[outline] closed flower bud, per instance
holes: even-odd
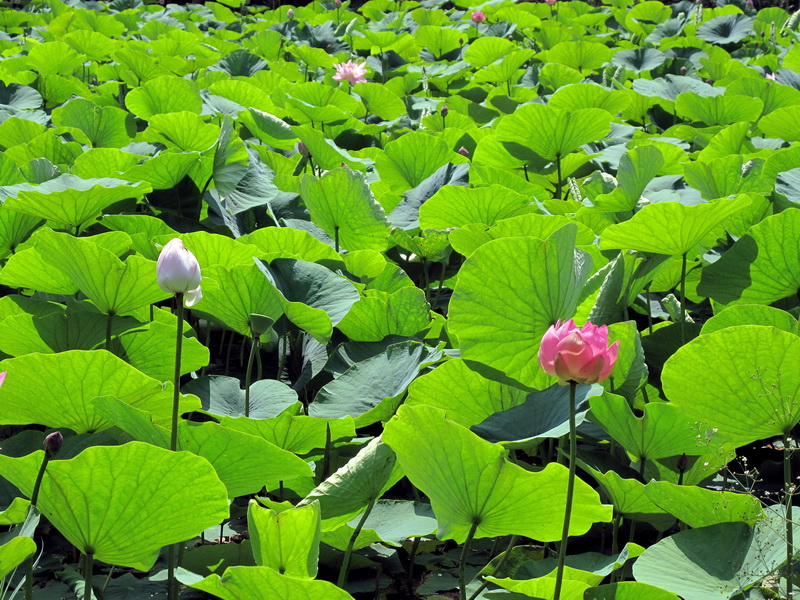
[[[686,66],[681,66],[680,69],[681,76],[682,75],[686,74],[687,70],[687,68]]]
[[[191,307],[203,297],[200,289],[201,277],[200,266],[196,258],[189,250],[184,247],[182,240],[175,238],[166,244],[160,253],[157,263],[157,273],[158,283],[162,290],[174,294],[184,294],[184,306]]]
[[[543,337],[538,354],[539,364],[547,374],[559,378],[559,384],[565,385],[569,382],[591,384],[605,380],[611,373],[618,357],[619,341],[615,341],[609,348],[607,325],[599,327],[591,323],[587,323],[579,329],[571,319],[565,323],[560,322],[550,327]]]
[[[682,473],[686,471],[688,467],[688,460],[687,456],[684,452],[678,460],[677,464],[677,468],[680,473]]]
[[[446,118],[449,112],[449,107],[448,109],[447,105],[443,105],[440,110],[440,113],[443,118]]]
[[[334,4],[336,9],[340,9],[342,5],[342,0],[335,0]]]
[[[310,155],[310,153],[307,147],[304,143],[303,141],[298,141],[295,145],[295,150],[303,156],[306,157]]]
[[[289,8],[287,12],[287,17],[289,20],[293,20],[295,15],[294,10],[291,8]]]
[[[463,156],[468,157],[469,157],[469,151],[463,146],[462,146],[458,149],[457,153]]]
[[[55,456],[60,450],[63,444],[63,437],[59,430],[47,435],[44,441],[44,449],[48,457],[51,458]]]
[[[471,20],[475,23],[481,23],[485,21],[486,20],[486,16],[484,12],[480,11],[475,11],[471,13]]]

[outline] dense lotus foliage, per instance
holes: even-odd
[[[800,390],[800,14],[740,1],[662,3],[630,0],[463,3],[441,0],[316,1],[306,7],[248,7],[239,0],[190,4],[35,0],[0,8],[0,372],[0,570],[2,598],[168,598],[247,600],[433,599],[686,600],[759,599],[794,594],[795,494],[800,466],[792,463]],[[540,343],[551,325],[571,320],[579,327],[607,326],[608,338],[590,357],[598,362],[578,385],[561,362],[549,375],[539,364]],[[555,585],[561,529],[570,535],[562,581]],[[578,471],[567,524],[568,463]],[[573,420],[578,440],[573,462],[567,440]]]

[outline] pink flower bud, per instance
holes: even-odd
[[[754,10],[755,9],[753,0],[746,0],[745,7],[746,5],[746,9],[750,10]]]
[[[557,0],[545,0],[546,4],[552,6],[556,4]]]
[[[196,258],[189,250],[184,247],[182,240],[175,238],[166,244],[159,255],[156,268],[159,287],[166,292],[174,294],[184,294],[184,306],[189,307],[195,305],[203,297],[200,289],[201,277],[200,266]]]
[[[475,23],[481,23],[485,21],[486,20],[486,16],[484,12],[480,11],[475,11],[471,13],[471,20]]]
[[[336,9],[340,9],[342,5],[342,0],[335,0],[334,5]]]
[[[293,20],[295,15],[294,10],[291,8],[289,8],[287,12],[287,19],[289,20]]]
[[[440,113],[443,118],[446,118],[449,112],[449,107],[448,109],[447,105],[443,105],[440,110]]]
[[[685,66],[681,66],[680,71],[681,75],[684,75],[687,71],[687,67]]]
[[[765,76],[766,78],[771,80],[774,81],[776,80],[776,76],[775,73],[766,73]]]
[[[593,384],[605,379],[611,374],[618,356],[619,340],[608,346],[608,326],[599,327],[588,322],[582,328],[578,328],[572,319],[564,323],[559,322],[550,327],[543,337],[538,355],[540,365],[547,374],[558,378],[561,385],[571,382]]]
[[[295,143],[295,150],[300,154],[305,157],[309,156],[311,154],[310,153],[307,147],[302,140]]]
[[[63,437],[59,430],[47,435],[44,441],[44,449],[48,457],[51,458],[55,456],[60,450],[63,444]]]
[[[4,371],[0,373],[0,386],[2,386],[6,377],[7,373],[7,371]]]
[[[463,146],[461,146],[457,151],[457,153],[465,157],[469,157],[469,151]]]

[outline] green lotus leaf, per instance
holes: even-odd
[[[444,140],[439,137],[419,132],[413,132],[404,135],[397,139],[387,144],[384,151],[376,156],[375,165],[382,181],[393,191],[401,193],[417,186],[454,158],[453,152]]]
[[[148,120],[154,115],[185,111],[199,114],[202,109],[202,100],[197,89],[191,81],[175,76],[162,76],[151,79],[128,93],[125,99],[126,108],[140,118]]]
[[[17,536],[0,546],[0,579],[4,578],[15,569],[22,564],[25,560],[36,552],[37,548],[36,544],[32,538],[25,536]]]
[[[283,575],[268,567],[251,567],[240,566],[228,568],[222,576],[211,575],[200,581],[188,583],[189,586],[225,600],[353,600],[351,595],[329,582],[294,578]]]
[[[362,117],[364,113],[364,106],[355,99],[337,88],[324,85],[318,82],[308,82],[292,86],[288,91],[287,108],[291,107],[291,116],[298,117],[300,122],[314,122],[329,123],[344,120],[349,116]]]
[[[153,190],[150,186],[144,183],[131,184],[123,180],[110,178],[96,179],[81,179],[73,175],[64,174],[36,186],[21,184],[15,192],[6,197],[4,207],[34,216],[53,221],[63,226],[80,229],[91,220],[99,216],[104,209],[120,201],[132,198],[139,199]]]
[[[351,417],[328,419],[303,415],[294,415],[288,410],[275,417],[259,419],[254,418],[225,416],[222,420],[222,425],[229,428],[262,438],[283,449],[296,454],[305,454],[324,449],[330,437],[331,444],[341,440],[348,440],[355,437],[355,423]],[[251,394],[251,404],[254,399]]]
[[[186,393],[194,394],[200,398],[203,411],[219,417],[240,417],[244,415],[245,401],[245,392],[240,387],[239,380],[232,377],[213,375],[193,379],[185,384],[182,389]],[[252,419],[269,419],[277,416],[297,404],[297,393],[281,381],[267,379],[254,382],[250,388],[250,415]],[[230,428],[254,435],[260,435],[247,427],[235,427]],[[270,442],[275,443],[272,439],[262,435]]]
[[[478,525],[474,535],[478,538],[512,534],[522,535],[543,541],[560,540],[565,508],[564,490],[567,484],[567,468],[551,462],[543,471],[533,473],[507,461],[503,447],[482,440],[465,428],[446,419],[443,411],[432,407],[421,405],[413,407],[402,406],[396,417],[387,423],[383,435],[396,454],[404,472],[411,482],[431,499],[433,510],[439,522],[437,537],[463,543],[471,526]],[[611,520],[611,507],[602,505],[597,494],[589,485],[577,480],[569,534],[578,535],[586,532],[594,522]],[[426,449],[425,453],[418,452],[421,447]]]
[[[367,290],[363,295],[350,309],[346,315],[336,327],[353,341],[379,341],[390,335],[413,336],[429,326],[431,321],[431,312],[423,290],[415,287],[404,287],[392,293],[386,292],[375,289]]]
[[[589,74],[611,59],[612,51],[606,46],[600,43],[581,40],[579,41],[567,41],[557,44],[546,53],[547,62],[562,64],[578,71],[585,75]]]
[[[47,261],[68,276],[75,284],[95,305],[103,313],[113,315],[124,315],[170,296],[159,287],[157,282],[154,262],[135,255],[130,256],[123,262],[114,253],[99,246],[89,238],[77,238],[67,234],[51,232],[37,237],[36,247]]]
[[[173,146],[184,152],[190,152],[194,151],[201,152],[208,149],[216,143],[220,135],[220,129],[217,125],[205,122],[202,117],[192,112],[186,110],[152,115],[149,119],[150,127],[142,133],[142,138],[146,141],[162,143],[168,147]]]
[[[726,198],[734,193],[753,191],[768,194],[773,185],[763,172],[764,163],[759,159],[745,162],[743,157],[739,155],[732,155],[706,162],[695,161],[687,163],[684,167],[686,180],[689,185],[700,191],[703,198],[710,201],[716,198]]]
[[[31,68],[41,74],[54,74],[71,75],[76,68],[83,64],[85,58],[76,52],[65,43],[60,41],[51,41],[34,45],[29,51],[27,59]]]
[[[600,246],[602,250],[613,249],[630,249],[668,255],[679,255],[687,253],[704,240],[729,217],[749,206],[750,200],[742,196],[712,203],[686,206],[676,202],[663,202],[647,205],[627,221],[610,226],[602,232]]]
[[[740,13],[738,14],[729,14],[716,17],[700,25],[697,30],[697,37],[708,42],[721,45],[734,44],[739,42],[752,33],[753,29],[753,18]]]
[[[319,502],[313,502],[304,506],[285,510],[279,513],[267,508],[260,507],[255,500],[251,500],[248,506],[248,528],[253,547],[253,554],[258,565],[270,567],[279,573],[302,579],[312,579],[316,576],[321,530],[321,515]]]
[[[308,414],[315,417],[330,418],[341,418],[348,415],[354,418],[356,427],[362,427],[386,418],[394,412],[399,399],[424,366],[436,361],[438,356],[430,351],[428,347],[418,342],[409,341],[391,345],[382,353],[355,364],[331,382],[321,388],[308,408]]]
[[[362,512],[369,503],[377,500],[403,476],[394,451],[377,437],[361,448],[355,456],[308,494],[297,506],[302,507],[318,502],[321,510],[324,530],[330,530],[348,521]]]
[[[462,357],[503,372],[507,376],[533,388],[544,389],[554,382],[538,367],[537,354],[542,335],[556,320],[570,318],[576,310],[582,288],[591,270],[591,257],[573,247],[578,226],[570,225],[562,228],[545,241],[534,238],[503,238],[489,242],[478,248],[462,266],[449,309],[450,332],[459,338]],[[506,290],[501,297],[495,291]],[[496,267],[501,264],[507,265],[503,270]]]
[[[119,175],[138,163],[140,157],[130,153],[121,151],[116,148],[92,148],[76,158],[70,173],[84,179],[121,177]]]
[[[169,423],[171,419],[171,406],[164,401],[165,395],[171,396],[171,389],[164,390],[160,382],[144,374],[105,350],[80,351],[73,350],[54,354],[30,354],[3,361],[4,369],[16,373],[4,384],[4,393],[0,399],[3,408],[0,420],[4,424],[40,424],[52,427],[68,427],[78,433],[107,429],[111,425],[96,413],[91,402],[96,396],[112,396],[140,409],[151,413],[156,423]],[[188,398],[184,410],[194,410],[194,401]],[[32,397],[38,398],[34,404],[28,400]]]
[[[601,396],[590,399],[592,415],[607,432],[638,462],[648,459],[664,458],[684,454],[695,455],[704,453],[704,449],[698,446],[699,433],[695,421],[684,413],[681,408],[670,403],[650,402],[643,407],[643,417],[636,417],[632,412],[627,400],[621,396],[607,392]]]
[[[757,121],[763,109],[763,102],[757,98],[747,98],[739,96],[701,96],[693,92],[684,92],[679,95],[675,102],[676,114],[687,121],[698,122],[708,126],[719,125],[729,125],[744,121]]]
[[[428,49],[436,58],[440,58],[447,53],[459,48],[463,45],[462,38],[463,34],[459,31],[448,27],[439,27],[431,25],[425,25],[418,28],[414,33],[414,37],[417,45]]]
[[[363,82],[353,86],[353,91],[361,97],[368,114],[373,114],[387,121],[395,119],[405,114],[407,110],[405,105],[400,97],[388,88],[381,84],[369,82]]]
[[[708,334],[729,327],[741,325],[756,325],[771,326],[784,331],[800,335],[800,326],[797,319],[787,312],[773,307],[762,305],[743,305],[734,305],[726,308],[712,317],[704,323],[701,334]]]
[[[363,527],[376,533],[382,542],[390,546],[401,547],[407,539],[435,534],[437,522],[429,505],[414,501],[392,500],[380,500],[375,503],[372,510],[365,520]],[[350,522],[351,527],[355,525],[360,516]]]
[[[742,237],[715,263],[704,269],[698,288],[698,294],[709,297],[722,304],[767,304],[795,294],[800,287],[800,211],[789,209],[767,218],[752,227],[748,233]]]
[[[785,525],[782,514],[774,510],[768,518],[760,521],[752,528],[744,523],[724,523],[683,531],[672,535],[651,546],[637,559],[633,570],[636,580],[676,593],[687,600],[721,600],[730,598],[776,570],[782,565],[786,558],[784,537]],[[800,529],[795,527],[793,532],[798,533]]]
[[[474,69],[480,69],[496,62],[512,52],[517,47],[511,42],[501,37],[479,37],[471,43],[464,54],[464,60],[472,65]]]
[[[375,200],[362,175],[347,169],[340,168],[332,171],[320,178],[305,176],[301,182],[301,195],[311,215],[312,221],[345,248],[349,250],[370,249],[381,251],[386,248],[389,226],[383,209]]]
[[[100,62],[107,58],[119,46],[119,41],[112,39],[100,32],[86,29],[77,29],[66,34],[62,39],[66,43],[75,51],[91,60]]]
[[[580,83],[559,88],[552,96],[547,105],[571,111],[590,108],[597,108],[605,110],[614,116],[626,109],[631,100],[629,94],[621,90],[610,91],[596,84]]]
[[[622,66],[637,73],[644,71],[649,71],[658,67],[665,63],[667,59],[666,53],[653,48],[646,48],[642,47],[629,50],[622,50],[618,52],[613,56],[612,63],[617,66]]]
[[[650,500],[645,493],[645,485],[638,479],[621,477],[616,471],[612,470],[602,473],[583,463],[581,465],[597,482],[605,494],[613,504],[615,513],[621,517],[652,524],[658,531],[664,531],[671,528],[675,522],[674,517]],[[634,478],[632,470],[629,475]]]
[[[517,109],[513,114],[502,119],[497,127],[497,137],[513,154],[518,146],[527,149],[548,160],[554,160],[563,158],[583,145],[603,138],[609,133],[611,116],[607,111],[597,108],[591,108],[569,111],[540,104],[526,104]]]
[[[320,262],[324,260],[340,261],[342,257],[333,248],[317,239],[307,232],[287,227],[264,227],[237,239],[241,242],[254,245],[264,252],[264,258],[270,261],[276,258],[291,258],[303,260],[309,262]]]
[[[229,512],[226,490],[208,461],[187,452],[172,452],[137,441],[118,446],[97,446],[88,448],[72,459],[51,462],[43,479],[37,508],[81,552],[107,563],[148,570],[153,566],[163,546],[188,539],[225,519]],[[31,494],[44,453],[39,451],[22,458],[0,457],[0,473],[27,495]]]
[[[453,227],[459,227],[472,223],[479,223],[489,226],[494,225],[498,220],[515,216],[530,211],[530,202],[528,198],[499,185],[493,185],[477,188],[467,188],[459,186],[447,185],[441,188],[420,207],[419,223],[421,228],[444,230]]]
[[[620,160],[617,176],[618,186],[611,192],[607,194],[602,194],[592,199],[593,203],[605,212],[620,211],[633,211],[647,186],[660,171],[665,162],[662,152],[655,145],[637,146],[625,153]]]
[[[72,100],[65,105],[54,110],[52,116],[54,124],[58,126],[66,126],[75,127],[84,132],[91,142],[92,147],[121,148],[131,142],[136,132],[134,119],[131,114],[119,108],[107,106],[99,106],[88,100],[78,98]]]
[[[797,121],[797,117],[800,112],[800,106],[789,106],[791,107],[780,108],[762,117],[758,123],[759,129],[768,137],[782,139],[788,142],[795,141],[800,141],[800,126]]]
[[[529,597],[542,598],[554,597],[556,577],[543,577],[521,581],[489,577],[488,580],[506,589],[510,590],[512,598]],[[592,584],[569,578],[576,572],[567,567],[562,581],[561,596],[564,600],[583,600],[585,591],[590,588]]]
[[[121,231],[127,233],[131,240],[131,247],[148,259],[157,260],[160,251],[152,241],[159,236],[166,236],[179,237],[179,234],[162,220],[148,215],[125,215],[116,214],[112,215],[103,215],[102,224],[112,231]]]
[[[486,378],[476,371],[469,368],[468,363],[460,359],[453,359],[445,362],[429,372],[417,378],[409,387],[405,404],[411,406],[422,404],[436,407],[445,411],[449,420],[468,427],[478,424],[494,414],[520,405],[525,402],[526,395],[524,391]]]
[[[725,522],[744,522],[752,526],[765,516],[760,500],[753,495],[707,489],[695,486],[679,485],[664,481],[651,481],[645,487],[645,493],[649,499],[690,527],[698,528]]]
[[[139,181],[149,183],[155,190],[166,190],[174,188],[188,175],[193,175],[202,165],[200,153],[188,152],[182,152],[175,148],[172,148],[161,152],[154,156],[147,158],[140,164],[132,166],[126,170],[123,175],[127,180],[135,182]]]
[[[781,435],[789,431],[800,419],[800,407],[792,400],[800,389],[800,361],[794,360],[800,350],[800,337],[771,327],[743,325],[723,329],[696,338],[678,350],[665,364],[662,379],[665,394],[669,400],[680,407],[686,415],[709,428],[717,429],[721,439],[741,445],[757,439]]]
[[[77,293],[79,289],[75,283],[57,267],[51,265],[35,247],[29,248],[17,251],[9,257],[0,275],[0,282],[10,287],[24,289],[30,289],[47,293],[71,295]]]
[[[678,596],[660,588],[636,581],[625,581],[616,583],[593,587],[585,591],[585,600],[678,600]]]

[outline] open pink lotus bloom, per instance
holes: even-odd
[[[471,13],[471,20],[475,23],[481,23],[485,21],[486,20],[486,16],[484,12],[480,11],[475,11]]]
[[[366,82],[365,73],[366,75],[366,63],[358,63],[355,61],[351,60],[345,63],[337,64],[333,65],[337,73],[333,76],[333,80],[338,81],[348,80],[352,84]]]
[[[185,248],[181,239],[175,237],[165,245],[159,256],[156,268],[158,283],[162,290],[169,293],[176,294],[184,294],[184,306],[190,307],[200,301],[202,294],[200,289],[201,279],[200,265],[192,252]]]
[[[611,373],[618,357],[619,341],[614,342],[609,348],[608,341],[608,329],[605,325],[600,327],[587,322],[582,328],[578,328],[572,319],[564,323],[559,322],[549,328],[543,337],[538,356],[541,367],[549,375],[559,377],[559,384],[564,385],[569,382],[592,384],[606,379]]]

